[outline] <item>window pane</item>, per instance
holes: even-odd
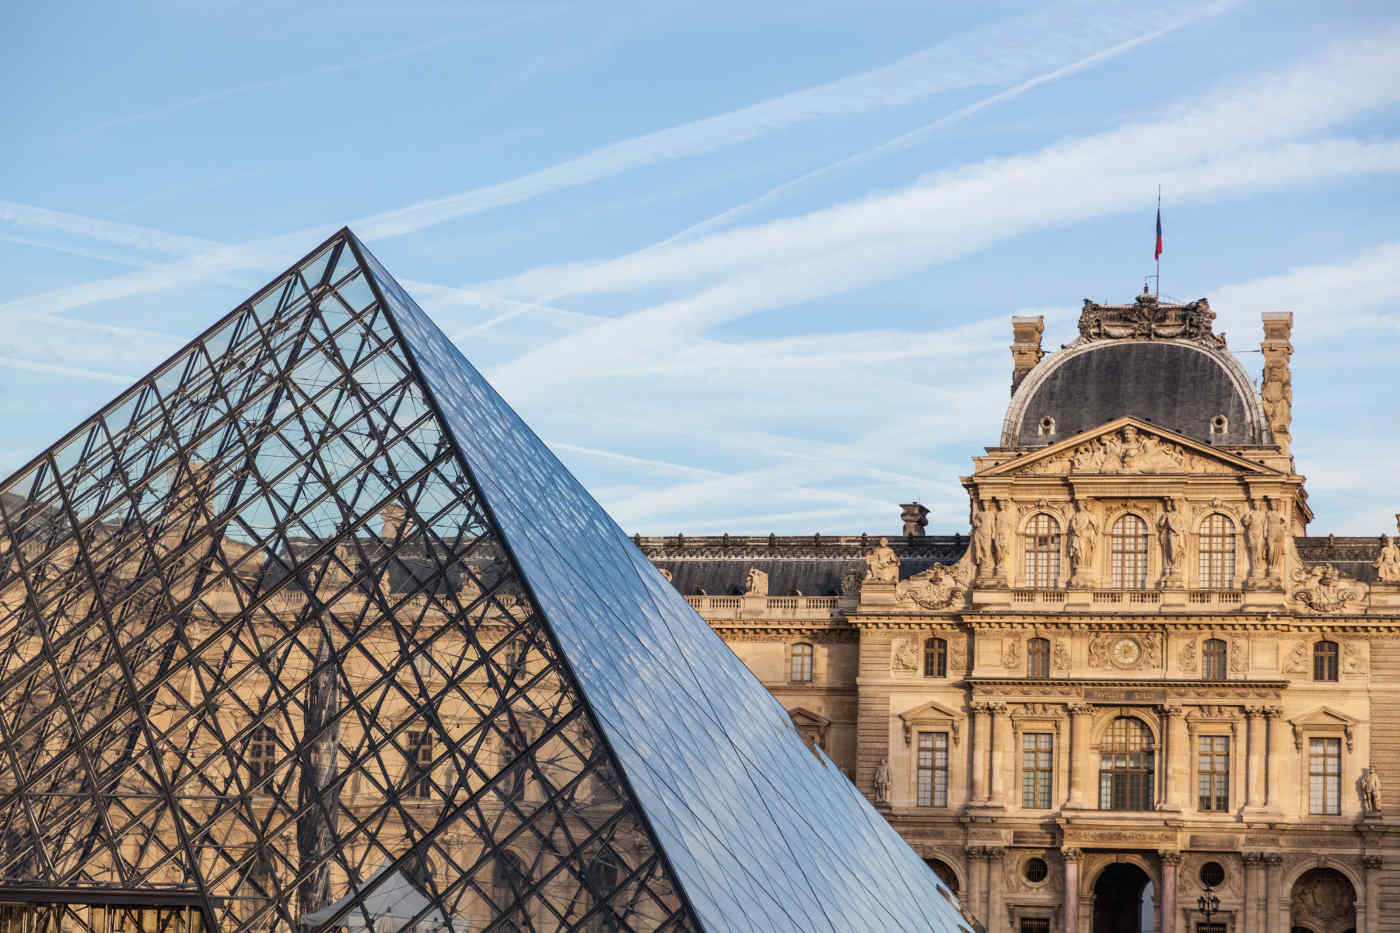
[[[1340,814],[1340,802],[1341,740],[1334,738],[1314,738],[1310,740],[1309,787],[1310,812],[1317,814]]]
[[[1154,760],[1150,734],[1142,722],[1130,717],[1121,717],[1112,722],[1102,748],[1100,772],[1100,808],[1111,810],[1152,810]]]
[[[1329,641],[1319,641],[1314,647],[1314,679],[1320,681],[1335,681],[1339,679],[1338,659],[1339,653],[1337,643]]]
[[[948,732],[932,733],[919,733],[916,766],[916,802],[918,806],[947,807],[948,763]]]
[[[1200,584],[1203,588],[1227,589],[1233,584],[1235,568],[1235,527],[1231,519],[1221,513],[1214,513],[1202,524],[1199,539],[1199,556]]]
[[[1041,513],[1034,516],[1027,525],[1024,536],[1025,570],[1026,586],[1040,588],[1052,588],[1058,585],[1060,568],[1061,537],[1057,520],[1051,515]]]
[[[1227,668],[1227,645],[1222,639],[1210,639],[1205,642],[1203,654],[1203,677],[1208,680],[1226,680]]]
[[[1147,587],[1147,575],[1148,532],[1146,524],[1138,515],[1123,515],[1114,523],[1111,534],[1111,555],[1112,587],[1122,589],[1139,589]]]
[[[1199,810],[1222,812],[1229,809],[1229,738],[1225,736],[1204,736],[1199,739],[1198,772]]]
[[[1050,643],[1048,639],[1040,638],[1032,638],[1028,644],[1027,651],[1027,677],[1046,678],[1050,676]]]
[[[795,682],[807,682],[813,680],[813,645],[805,643],[800,643],[792,645],[791,666],[791,679]]]
[[[1050,809],[1053,789],[1053,733],[1024,733],[1023,738],[1023,799],[1022,804],[1023,808]]]
[[[947,677],[947,641],[941,638],[931,637],[925,641],[924,677]]]

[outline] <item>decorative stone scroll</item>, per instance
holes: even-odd
[[[1104,305],[1085,299],[1079,323],[1080,341],[1084,342],[1115,339],[1200,339],[1222,349],[1226,346],[1224,336],[1212,334],[1212,325],[1215,315],[1205,298],[1185,304],[1160,304],[1156,296],[1144,293],[1136,297],[1133,305]]]
[[[1337,612],[1365,599],[1367,592],[1366,585],[1353,580],[1331,565],[1322,564],[1296,568],[1293,573],[1294,598],[1310,609],[1319,612]]]
[[[896,587],[896,598],[898,602],[930,610],[961,608],[965,603],[970,584],[975,573],[975,567],[970,552],[965,552],[964,556],[953,565],[935,564],[926,570],[898,583]]]

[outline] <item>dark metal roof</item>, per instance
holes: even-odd
[[[1376,571],[1373,564],[1379,555],[1381,547],[1381,537],[1341,537],[1328,535],[1324,537],[1296,537],[1295,542],[1299,555],[1306,564],[1328,564],[1355,580],[1367,583],[1376,583]]]
[[[1030,395],[1004,443],[1015,446],[1036,445],[1071,437],[1123,416],[1132,416],[1202,441],[1211,442],[1210,422],[1217,414],[1226,416],[1228,428],[1215,442],[1231,445],[1256,445],[1269,443],[1251,410],[1252,403],[1240,386],[1240,372],[1232,373],[1223,351],[1184,342],[1126,340],[1103,342],[1044,361],[1050,368],[1040,379],[1028,378]],[[1047,416],[1055,420],[1054,436],[1040,434],[1041,421]]]

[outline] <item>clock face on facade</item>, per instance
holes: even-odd
[[[1120,667],[1131,667],[1136,665],[1141,658],[1142,650],[1141,646],[1136,639],[1129,637],[1123,637],[1114,642],[1111,648],[1111,657],[1113,662]]]

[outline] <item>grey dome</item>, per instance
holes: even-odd
[[[1271,443],[1261,403],[1240,363],[1226,350],[1199,340],[1128,339],[1095,341],[1069,347],[1045,358],[1030,372],[1014,394],[1003,428],[1002,446],[1034,446],[1057,442],[1123,416],[1131,416],[1205,442],[1229,445],[1259,445]],[[1212,421],[1218,426],[1212,437]]]

